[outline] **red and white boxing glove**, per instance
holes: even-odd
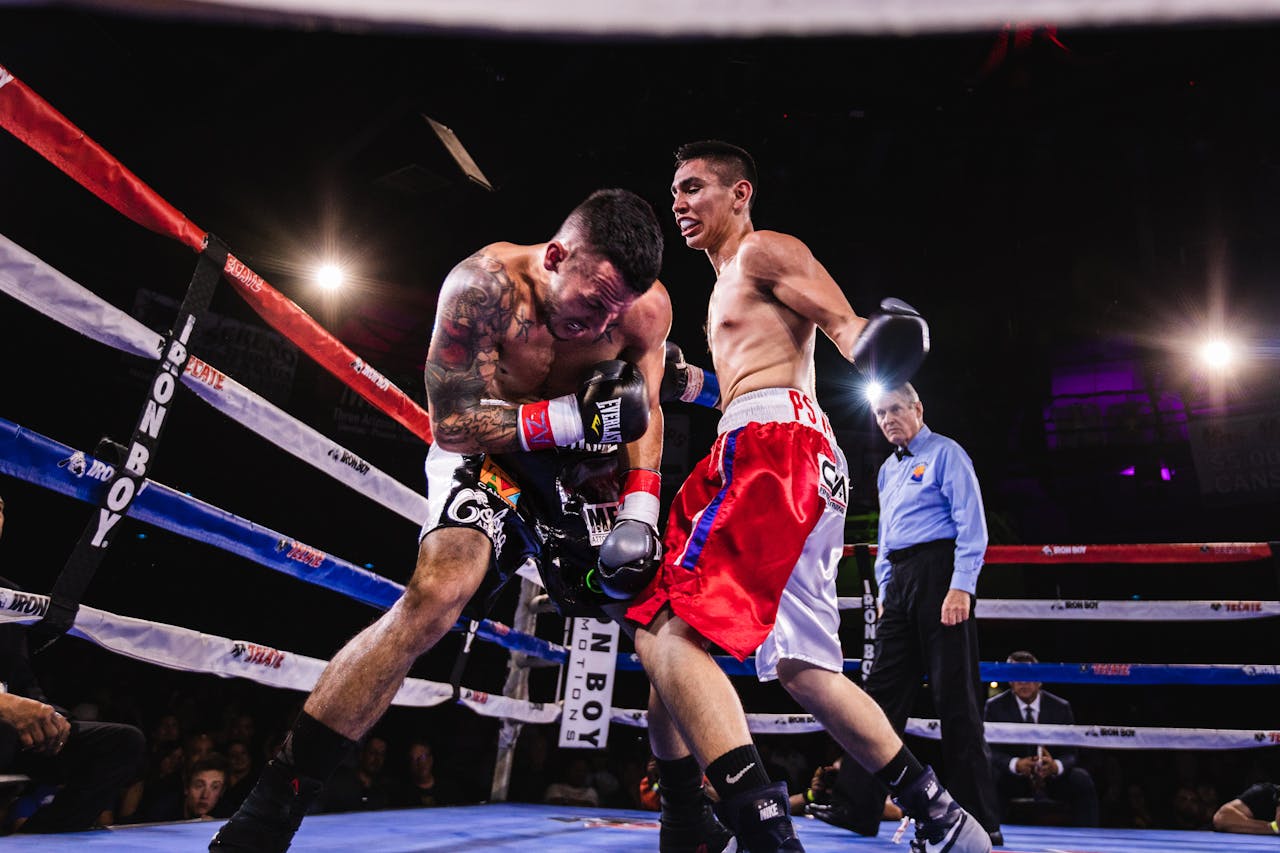
[[[601,545],[595,579],[605,594],[614,599],[625,600],[633,597],[647,586],[659,567],[662,550],[657,531],[661,482],[659,473],[649,469],[632,469],[627,474],[619,507],[613,527]]]

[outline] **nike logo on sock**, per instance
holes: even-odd
[[[900,785],[908,769],[908,768],[904,766],[898,777],[890,783],[892,787],[896,787]]]
[[[755,766],[755,762],[752,762],[735,774],[725,775],[726,782],[731,785],[739,782],[751,768]]]

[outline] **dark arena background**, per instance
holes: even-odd
[[[980,600],[1050,600],[1083,612],[1102,602],[1217,601],[1263,618],[1151,621],[982,618],[982,661],[1001,663],[1016,648],[1101,676],[1043,680],[1073,704],[1077,723],[1098,727],[1257,731],[1258,748],[1188,746],[1081,750],[1098,787],[1104,828],[1088,831],[1010,821],[1007,850],[1250,850],[1276,840],[1209,834],[1206,816],[1256,781],[1280,782],[1280,632],[1280,561],[1280,239],[1280,11],[1262,2],[1144,21],[1137,13],[1105,19],[1064,0],[986,17],[937,9],[895,22],[853,2],[845,19],[822,1],[785,24],[663,23],[664,2],[647,22],[576,25],[551,9],[546,24],[387,15],[383,2],[288,12],[262,5],[120,3],[0,6],[0,76],[20,81],[411,398],[425,406],[422,369],[440,283],[456,262],[489,242],[541,243],[592,189],[625,186],[653,202],[668,238],[662,277],[673,298],[675,339],[691,361],[711,367],[703,330],[713,277],[704,256],[683,246],[669,212],[673,151],[683,142],[718,137],[747,147],[761,167],[754,223],[801,236],[864,316],[886,295],[909,300],[930,321],[933,349],[916,382],[928,424],[968,449],[982,485],[992,546],[1026,545],[1063,561],[987,563],[978,588]],[[294,850],[656,849],[656,813],[640,813],[634,793],[649,753],[642,728],[613,724],[607,751],[556,749],[557,724],[526,725],[517,745],[508,805],[309,817]],[[125,519],[83,599],[91,608],[260,646],[326,661],[377,609],[154,524]],[[402,585],[414,565],[417,525],[343,486],[179,389],[148,477],[287,538],[292,555],[334,556]],[[192,251],[121,216],[9,132],[0,133],[0,235],[162,335],[173,321],[193,272]],[[0,301],[0,457],[16,426],[91,455],[103,436],[128,444],[156,366],[78,334],[8,295]],[[348,468],[366,464],[421,492],[424,442],[360,397],[264,320],[223,280],[191,352],[350,452]],[[44,691],[60,706],[153,731],[165,715],[217,742],[239,715],[252,717],[254,749],[267,750],[299,708],[305,692],[145,663],[69,636],[33,658]],[[17,588],[46,595],[96,509],[21,475],[12,459],[0,458],[0,576]],[[408,742],[424,732],[466,804],[490,801],[501,720],[447,700],[430,708],[394,707],[375,731],[388,745],[386,773],[403,775]],[[818,390],[853,472],[847,542],[875,542],[877,468],[889,452],[849,367],[826,339],[817,345]],[[203,850],[217,823],[195,822],[50,838],[0,838],[0,849]],[[1207,546],[1170,562],[1072,562],[1070,545],[1252,542],[1251,560],[1209,563]],[[715,437],[716,412],[679,403],[667,409],[665,500]],[[813,769],[836,753],[822,732],[762,735],[766,755],[803,790]],[[584,754],[595,777],[616,783],[602,810],[540,806],[542,789]],[[459,678],[476,692],[502,694],[510,655],[502,646],[476,643]],[[889,824],[871,841],[817,821],[799,823],[807,849],[891,850]],[[450,684],[464,642],[457,632],[418,662],[413,677]],[[798,713],[779,686],[735,679],[749,712]],[[619,672],[613,707],[644,708],[647,685],[638,672]],[[557,702],[558,667],[532,670],[529,699]],[[862,598],[866,565],[851,555],[842,565],[841,596]],[[847,658],[862,657],[864,624],[854,609],[841,632]],[[324,291],[313,278],[323,263],[343,269],[344,286]],[[535,635],[563,644],[563,619],[541,615]],[[1183,666],[1169,678],[1128,678],[1138,664]],[[491,617],[511,625],[517,601],[511,589]],[[1196,678],[1200,664],[1249,674],[1235,679]],[[912,749],[937,762],[936,740],[912,736]],[[1199,798],[1200,813],[1179,808],[1184,788]],[[924,691],[913,717],[937,716]]]

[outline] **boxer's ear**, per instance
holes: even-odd
[[[543,264],[545,269],[549,271],[555,272],[567,257],[568,251],[566,247],[558,241],[553,240],[547,244],[544,254]]]

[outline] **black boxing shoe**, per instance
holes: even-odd
[[[992,843],[989,835],[976,819],[961,807],[941,785],[931,767],[926,767],[923,773],[907,788],[900,792],[895,801],[916,824],[916,835],[910,846],[913,853],[991,853]]]
[[[702,810],[691,820],[686,821],[671,818],[665,808],[661,817],[659,841],[659,853],[725,853],[734,837],[716,818],[708,801],[704,797]]]
[[[214,836],[209,845],[209,853],[286,853],[306,813],[323,788],[321,781],[299,774],[277,758],[268,762],[255,786],[235,813]]]
[[[804,849],[795,833],[790,817],[789,798],[785,782],[776,782],[744,792],[716,805],[715,812],[721,821],[737,839],[737,850],[743,853],[803,853]]]

